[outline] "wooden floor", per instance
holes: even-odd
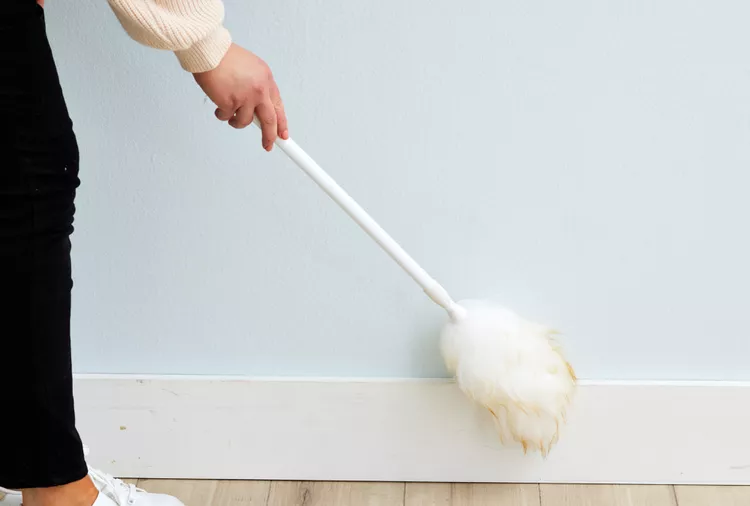
[[[176,496],[189,506],[465,506],[750,506],[750,487],[578,485],[502,485],[364,483],[231,481],[127,480],[149,491],[164,493]]]

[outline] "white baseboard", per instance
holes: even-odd
[[[394,481],[633,483],[750,484],[750,383],[583,382],[560,441],[546,462],[537,453],[525,457],[519,449],[501,447],[486,413],[474,407],[451,382],[439,380],[351,380],[77,376],[76,392],[79,427],[86,443],[92,448],[91,464],[123,477]]]

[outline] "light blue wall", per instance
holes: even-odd
[[[744,0],[696,1],[675,0],[383,1],[228,0],[228,24],[237,41],[260,53],[274,69],[289,111],[293,135],[458,297],[493,296],[524,314],[562,328],[569,357],[586,378],[748,379],[750,256],[750,4]],[[444,318],[440,311],[279,152],[263,154],[255,130],[235,132],[212,118],[212,107],[171,55],[141,47],[126,37],[103,0],[48,1],[48,25],[82,150],[82,179],[75,237],[74,353],[78,372],[355,376],[442,376],[435,334]]]

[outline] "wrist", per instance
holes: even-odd
[[[232,43],[231,35],[225,27],[219,26],[210,34],[187,49],[174,51],[183,69],[194,74],[205,72],[215,69],[219,64],[227,52]]]

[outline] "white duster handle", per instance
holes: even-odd
[[[454,321],[464,317],[465,310],[452,299],[445,289],[424,270],[387,232],[296,143],[291,138],[287,140],[277,138],[275,144],[283,151],[325,192],[387,253],[417,282],[431,299],[446,310]],[[253,121],[258,126],[257,116]]]

